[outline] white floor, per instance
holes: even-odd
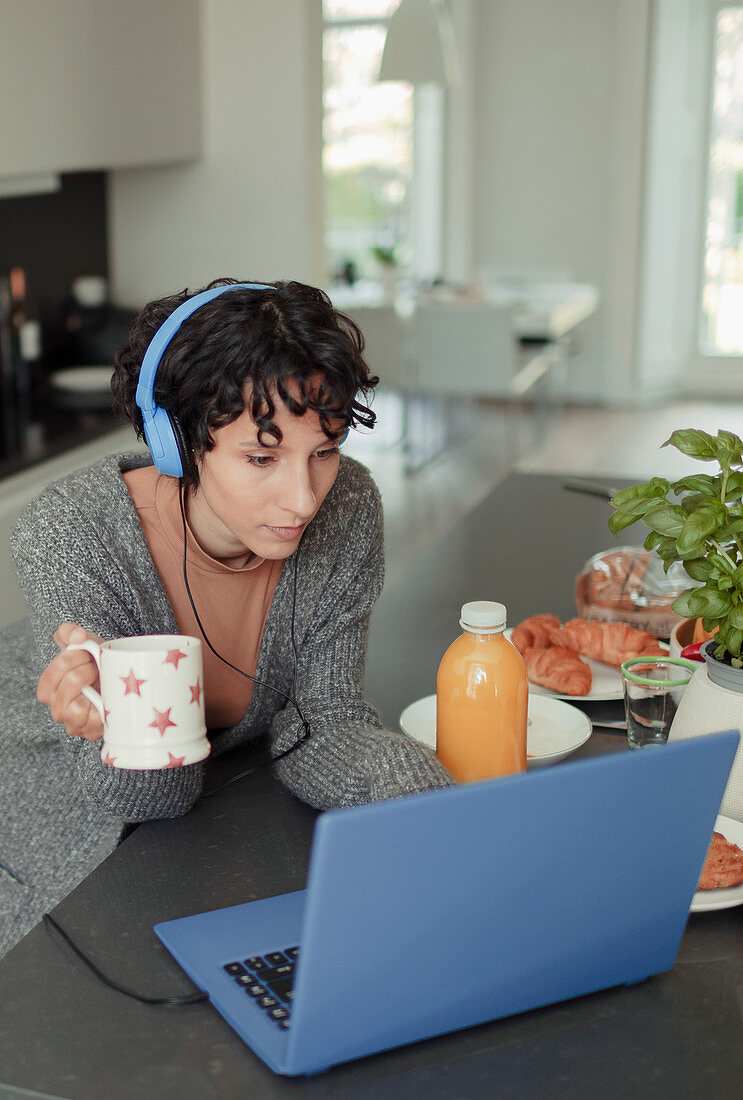
[[[743,437],[743,403],[705,403],[685,401],[645,410],[615,410],[567,407],[538,414],[520,408],[481,404],[471,415],[471,432],[413,473],[407,473],[405,454],[400,442],[400,399],[380,393],[375,404],[379,424],[367,439],[352,433],[344,449],[369,467],[381,491],[385,512],[388,576],[400,572],[483,498],[511,471],[559,473],[644,480],[656,475],[677,478],[699,470],[711,471],[711,465],[695,462],[663,443],[676,428],[699,428],[714,434],[720,429],[732,430]]]

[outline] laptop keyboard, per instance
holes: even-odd
[[[267,1014],[281,1029],[286,1029],[290,1026],[291,1004],[293,997],[293,987],[295,963],[299,953],[299,947],[295,946],[286,949],[225,964],[224,969]]]

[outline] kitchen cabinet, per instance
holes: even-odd
[[[199,42],[199,0],[45,0],[0,0],[0,177],[83,170],[96,170],[172,163],[198,157],[201,146]]]

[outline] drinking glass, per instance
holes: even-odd
[[[679,658],[649,656],[634,658],[624,662],[621,667],[629,748],[637,748],[665,744],[682,694],[698,666],[692,662]]]

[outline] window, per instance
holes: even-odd
[[[701,352],[708,355],[740,355],[743,351],[743,7],[721,7],[716,16],[707,188],[706,224],[702,297]]]
[[[405,263],[410,253],[410,208],[413,167],[413,90],[410,84],[376,81],[389,22],[400,0],[323,0],[323,164],[326,198],[326,256],[330,279],[376,277],[381,263],[388,259]]]

